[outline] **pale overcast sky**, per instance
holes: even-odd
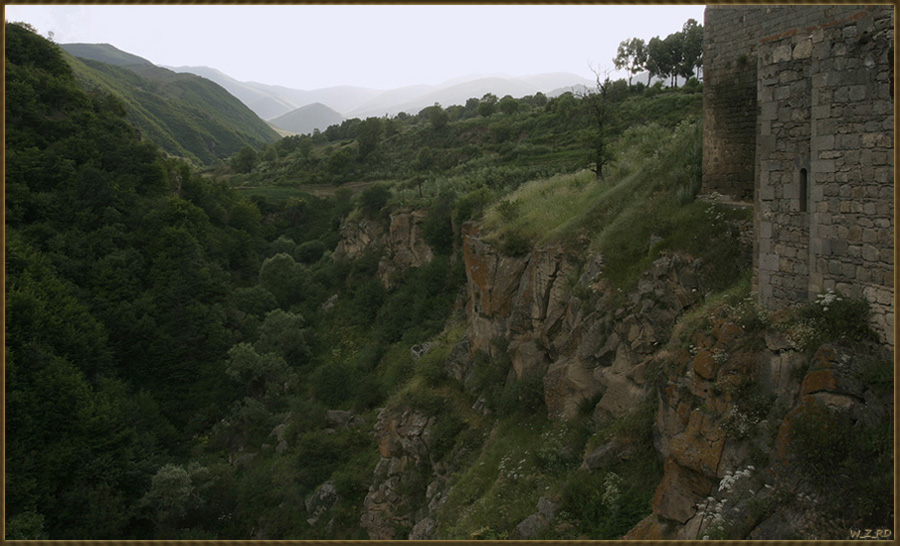
[[[209,66],[238,79],[307,90],[344,84],[385,90],[418,83],[433,84],[463,76],[499,74],[519,76],[552,72],[571,72],[593,80],[590,68],[611,69],[618,43],[633,36],[646,40],[678,31],[690,17],[703,24],[703,5],[616,6],[612,5],[459,5],[455,6],[325,5],[125,5],[5,5],[6,20],[30,22],[44,37],[52,32],[56,43],[106,43],[164,66]]]

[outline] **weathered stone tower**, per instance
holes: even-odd
[[[830,288],[849,296],[867,298],[874,311],[873,324],[888,344],[893,345],[894,309],[893,47],[894,11],[892,6],[811,5],[807,6],[709,6],[705,12],[703,193],[717,192],[742,201],[754,201],[755,216],[754,288],[762,305],[771,308],[807,301]]]

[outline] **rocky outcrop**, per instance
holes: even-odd
[[[378,219],[362,218],[345,221],[341,227],[341,238],[332,256],[336,259],[357,259],[368,251],[382,248],[382,256],[379,262],[377,273],[379,279],[386,288],[390,289],[397,274],[411,268],[419,267],[431,261],[435,255],[423,236],[422,225],[427,216],[427,212],[419,210],[400,210],[391,214],[388,222]]]
[[[477,224],[469,223],[463,226],[463,252],[467,276],[467,341],[471,356],[479,352],[496,359],[502,350],[510,358],[516,379],[537,376],[543,378],[545,403],[551,416],[562,419],[573,418],[589,400],[599,399],[592,411],[599,421],[626,414],[646,396],[646,372],[654,354],[668,338],[676,318],[701,298],[696,261],[680,255],[662,256],[643,277],[632,294],[624,295],[602,279],[603,257],[598,254],[585,259],[572,256],[556,244],[539,248],[523,257],[504,256],[480,238]]]
[[[358,219],[345,221],[341,224],[339,242],[333,254],[333,259],[347,259],[351,260],[359,258],[368,251],[385,245],[385,226],[381,220],[363,217]]]
[[[334,430],[345,428],[355,428],[365,426],[365,420],[361,417],[350,411],[340,410],[326,410],[325,415],[325,424],[327,429]]]
[[[311,525],[315,525],[320,519],[326,513],[334,507],[340,499],[337,490],[336,485],[334,481],[329,480],[318,487],[305,501],[305,507],[309,516],[306,521]]]
[[[713,532],[726,533],[725,538],[773,539],[788,536],[811,536],[810,523],[816,516],[816,505],[805,495],[798,458],[810,458],[809,446],[794,447],[798,435],[829,435],[842,423],[847,427],[869,426],[891,417],[891,402],[867,387],[861,379],[866,361],[832,345],[821,346],[812,359],[793,349],[788,336],[775,329],[751,336],[725,317],[714,318],[708,331],[694,334],[692,350],[671,356],[658,392],[658,408],[654,430],[656,447],[665,458],[664,475],[652,501],[652,514],[635,526],[624,538],[638,540],[662,538],[695,539]],[[766,464],[757,468],[748,462],[752,453]],[[728,527],[717,527],[716,518],[722,516],[729,521]],[[785,500],[799,495],[801,502],[776,500],[776,495]],[[778,506],[778,510],[761,510],[759,506]],[[740,479],[743,489],[733,486]]]
[[[537,511],[527,517],[515,527],[514,536],[519,539],[526,540],[530,540],[538,538],[540,534],[546,531],[554,521],[557,509],[557,503],[546,497],[540,497],[537,504]]]
[[[591,412],[598,425],[628,414],[655,392],[654,446],[663,460],[663,476],[652,498],[652,513],[628,532],[626,539],[696,539],[715,530],[727,538],[776,538],[805,533],[814,507],[777,500],[798,492],[797,447],[811,420],[825,417],[858,426],[885,421],[893,412],[892,401],[868,388],[862,378],[864,366],[838,347],[824,345],[812,359],[798,351],[791,332],[776,328],[748,333],[726,311],[714,311],[698,331],[689,333],[677,320],[703,298],[699,261],[680,254],[661,255],[641,277],[634,289],[624,294],[603,278],[603,255],[575,256],[552,244],[522,256],[504,256],[481,238],[476,223],[462,227],[462,252],[466,268],[466,334],[442,363],[443,372],[473,394],[474,410],[488,413],[480,367],[498,358],[510,363],[502,381],[538,380],[549,416],[568,420],[583,412]],[[365,502],[361,523],[372,539],[431,539],[440,527],[440,509],[450,489],[452,472],[446,462],[433,460],[430,440],[436,418],[411,408],[399,407],[381,411],[374,429],[381,457]],[[602,473],[633,457],[631,444],[614,438],[584,454],[582,469]],[[515,526],[516,538],[536,538],[550,529],[554,514],[540,508]],[[726,529],[714,526],[724,513],[732,524]],[[424,345],[410,349],[416,359],[430,349]],[[735,483],[741,484],[741,495],[731,495]],[[758,510],[758,505],[776,506],[778,510]],[[747,461],[759,459],[758,469]]]
[[[449,480],[448,469],[444,463],[432,460],[431,450],[432,430],[437,418],[409,408],[402,407],[391,410],[386,408],[380,412],[375,427],[375,432],[380,458],[374,473],[374,480],[364,500],[360,523],[372,540],[388,540],[405,538],[416,539],[431,539],[435,530],[435,517],[446,498]]]
[[[428,215],[426,211],[417,210],[413,211],[401,211],[390,215],[390,222],[385,243],[385,253],[379,263],[378,276],[386,288],[391,288],[396,274],[411,268],[419,267],[431,261],[434,255],[423,234],[422,225]]]

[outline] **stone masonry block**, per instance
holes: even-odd
[[[771,271],[777,271],[779,268],[779,259],[778,255],[774,254],[762,254],[759,259],[759,265],[760,269]]]
[[[830,150],[834,150],[835,139],[834,135],[825,135],[821,136],[812,137],[811,146],[812,149],[821,151]]]
[[[791,60],[792,54],[792,50],[790,44],[784,44],[774,48],[772,52],[772,62],[778,63]]]
[[[806,59],[811,57],[813,47],[811,37],[800,42],[794,47],[793,52],[793,59]]]

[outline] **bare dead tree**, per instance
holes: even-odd
[[[609,76],[611,69],[602,70],[590,66],[591,71],[595,74],[596,84],[595,89],[585,91],[581,97],[587,106],[593,118],[596,131],[595,139],[593,144],[594,152],[594,165],[593,170],[598,180],[603,179],[603,167],[609,160],[606,144],[606,134],[607,122],[610,115],[608,101],[608,91],[611,82]]]

